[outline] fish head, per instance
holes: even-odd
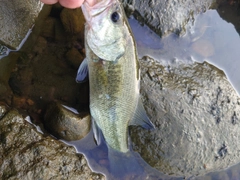
[[[86,24],[85,33],[86,42],[91,50],[100,58],[107,61],[115,61],[121,57],[125,53],[126,43],[127,43],[125,38],[126,36],[126,28],[125,24],[126,22],[125,13],[120,2],[117,0],[100,0],[91,6],[86,1],[82,6],[82,10],[86,20]]]

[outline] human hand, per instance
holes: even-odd
[[[92,5],[98,0],[42,0],[40,1],[46,4],[54,4],[59,2],[62,6],[67,8],[71,8],[71,9],[80,7],[84,2],[85,1],[90,5]]]

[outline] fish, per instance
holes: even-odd
[[[140,69],[135,41],[121,2],[117,0],[100,0],[92,6],[85,1],[82,7],[83,14],[86,20],[85,27],[85,45],[86,57],[79,67],[77,74],[76,81],[81,83],[89,79],[90,95],[90,113],[92,117],[92,122],[94,134],[97,144],[101,143],[101,135],[103,137],[109,147],[119,152],[123,152],[124,153],[129,151],[128,134],[128,125],[135,125],[148,129],[153,129],[154,125],[150,120],[147,115],[141,100],[140,89]]]

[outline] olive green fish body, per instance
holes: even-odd
[[[132,38],[129,38],[129,45],[126,54],[117,60],[117,62],[113,61],[105,61],[97,58],[89,48],[89,56],[94,58],[89,58],[88,61],[90,88],[90,108],[91,114],[93,118],[102,131],[106,141],[108,145],[117,150],[125,152],[128,150],[127,143],[127,133],[129,121],[133,118],[137,103],[139,94],[138,93],[138,78],[137,80],[138,73],[136,69],[136,64],[135,47],[133,43]]]
[[[114,149],[123,152],[128,152],[128,147],[127,139],[128,133],[128,125],[130,124],[137,125],[146,123],[149,127],[153,127],[146,115],[140,100],[139,89],[139,69],[138,60],[135,42],[121,3],[116,0],[103,0],[91,8],[88,4],[84,4],[82,8],[87,21],[85,29],[85,46],[87,63],[90,88],[90,110],[94,123],[101,131],[108,145]],[[85,71],[81,64],[78,74]],[[142,121],[139,124],[138,119]]]

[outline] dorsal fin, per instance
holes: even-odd
[[[135,114],[133,118],[129,123],[129,125],[133,125],[137,126],[139,125],[146,129],[151,129],[155,128],[154,124],[151,122],[147,115],[140,98],[139,97],[137,108]]]
[[[88,69],[87,58],[85,58],[80,65],[77,73],[76,80],[77,83],[82,83],[88,80]]]

